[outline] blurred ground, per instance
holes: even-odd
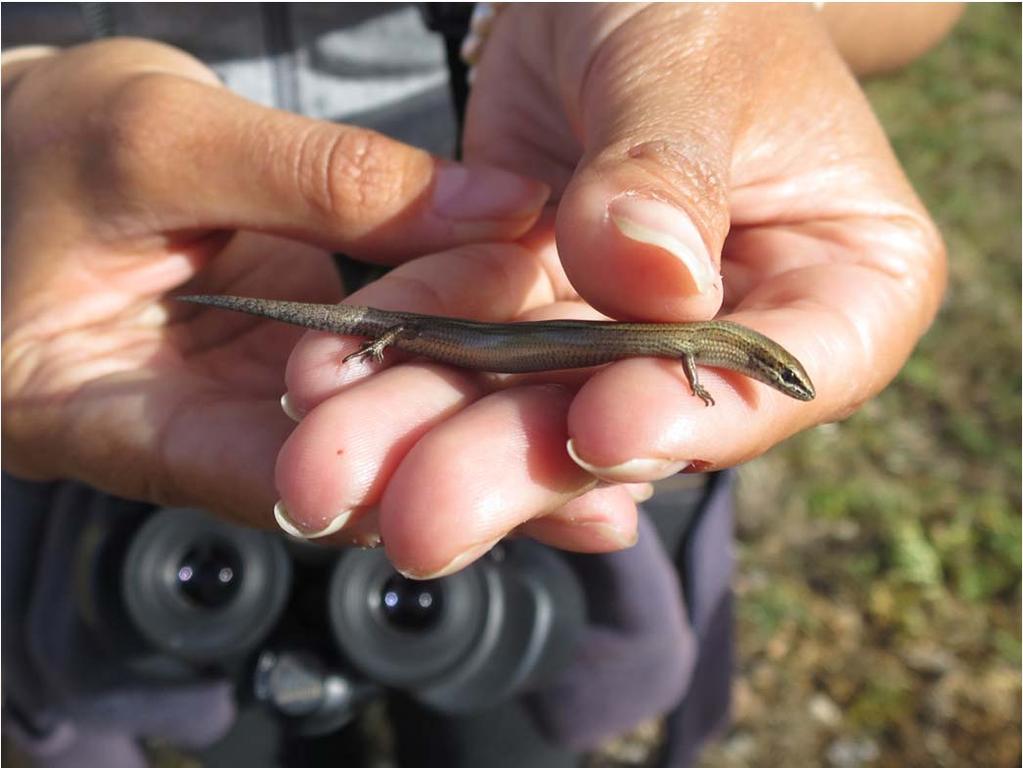
[[[949,250],[950,285],[940,316],[895,384],[848,421],[807,432],[741,470],[738,591],[741,667],[735,687],[735,728],[704,758],[703,768],[751,766],[1018,766],[1020,762],[1020,434],[1021,217],[1020,5],[971,5],[951,38],[906,71],[867,83],[865,87],[914,185],[943,230]]]

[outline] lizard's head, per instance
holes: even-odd
[[[784,348],[765,337],[764,341],[768,342],[760,348],[750,350],[748,359],[751,375],[758,380],[793,398],[802,401],[809,401],[814,399],[816,393],[812,381],[799,361]]]

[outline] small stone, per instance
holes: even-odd
[[[723,745],[723,751],[732,760],[742,764],[747,764],[754,760],[757,749],[756,739],[750,733],[736,733],[725,741]]]
[[[826,755],[829,765],[835,768],[859,768],[864,765],[875,761],[880,756],[880,751],[876,743],[870,738],[844,738],[837,740],[830,745]]]
[[[734,720],[736,724],[755,721],[758,717],[762,717],[764,708],[761,699],[753,690],[748,682],[744,678],[736,681],[733,687],[732,703]]]
[[[773,661],[777,661],[784,657],[789,652],[789,645],[788,638],[780,633],[771,638],[767,645],[766,650],[767,657]]]
[[[935,677],[939,677],[947,673],[955,663],[955,658],[946,651],[939,648],[913,648],[908,650],[903,654],[903,658],[909,668],[919,673]]]
[[[842,713],[840,709],[834,701],[826,695],[820,693],[815,695],[811,698],[808,706],[811,716],[819,723],[829,728],[835,728],[841,723],[842,717]]]
[[[832,534],[835,539],[842,542],[849,542],[855,540],[860,534],[860,525],[854,520],[844,518],[836,521],[832,528]]]

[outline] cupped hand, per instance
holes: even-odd
[[[344,294],[326,248],[387,264],[468,241],[511,239],[531,227],[547,195],[546,187],[505,171],[447,163],[369,131],[318,122],[251,104],[220,87],[212,73],[189,56],[161,44],[125,39],[6,57],[3,72],[3,456],[5,469],[30,479],[75,478],[126,497],[204,506],[249,522],[271,525],[275,455],[292,426],[277,404],[286,359],[300,332],[270,323],[251,328],[241,317],[197,315],[164,299],[177,288],[335,302]]]
[[[847,416],[893,377],[935,313],[945,278],[942,240],[906,180],[866,100],[812,10],[793,6],[568,5],[507,7],[494,24],[473,84],[465,140],[465,157],[526,173],[550,183],[557,199],[556,242],[542,227],[518,247],[456,249],[406,264],[349,301],[377,306],[491,320],[610,316],[629,320],[682,321],[724,316],[768,334],[800,358],[817,387],[814,402],[798,402],[736,374],[706,369],[700,377],[718,403],[710,409],[689,395],[678,363],[653,359],[624,360],[592,375],[493,390],[489,379],[424,363],[394,367],[366,379],[364,368],[335,365],[356,343],[311,333],[290,360],[288,382],[293,409],[306,415],[285,446],[276,469],[283,521],[297,531],[371,540],[380,533],[393,562],[421,577],[454,571],[515,529],[565,547],[594,551],[628,545],[634,535],[634,499],[647,482],[678,472],[726,467],[750,459],[798,430]],[[630,485],[595,488],[596,478]]]
[[[615,318],[675,322],[726,316],[776,339],[800,359],[816,385],[817,398],[807,405],[723,372],[704,376],[719,406],[700,410],[675,395],[677,368],[654,360],[636,360],[609,367],[591,379],[573,401],[567,420],[575,452],[597,475],[612,480],[652,480],[680,466],[719,468],[750,459],[800,429],[847,416],[892,379],[935,314],[945,282],[944,252],[940,236],[906,180],[865,97],[837,53],[816,13],[806,6],[666,4],[509,7],[495,22],[477,74],[467,124],[466,157],[520,170],[551,183],[558,205],[557,242],[567,276],[585,301]]]

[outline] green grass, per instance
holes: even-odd
[[[895,383],[848,421],[806,432],[741,471],[739,598],[741,665],[736,723],[731,735],[703,761],[712,768],[745,765],[827,765],[828,750],[837,743],[871,743],[879,753],[874,765],[1019,765],[1020,745],[1021,369],[1020,6],[972,5],[948,41],[903,72],[867,83],[865,88],[912,182],[943,231],[949,251],[950,282],[940,315]],[[814,717],[807,704],[821,694],[837,704],[839,721]]]

